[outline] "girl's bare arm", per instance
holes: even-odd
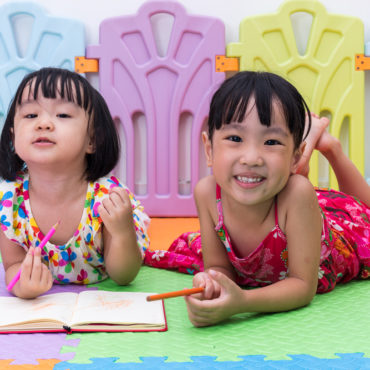
[[[125,189],[116,187],[111,192],[109,198],[104,200],[98,209],[104,224],[103,239],[104,237],[104,257],[107,273],[117,284],[125,285],[132,281],[136,276],[140,268],[142,261],[141,251],[137,243],[131,204],[129,197]]]
[[[222,269],[216,268],[216,274],[209,273],[210,277],[219,285],[220,294],[216,298],[203,300],[193,296],[186,297],[189,318],[195,326],[206,326],[215,324],[237,313],[250,312],[274,312],[291,310],[308,304],[314,296],[317,288],[321,243],[321,216],[315,191],[309,181],[303,176],[296,175],[291,177],[287,186],[279,198],[279,205],[287,204],[287,212],[285,229],[289,251],[289,266],[288,276],[284,279],[265,287],[249,290],[243,290],[231,280],[227,271],[225,275],[218,273],[224,269],[228,271],[227,263],[218,262],[217,253],[212,254],[210,249],[205,249],[208,260],[215,264],[221,265]]]

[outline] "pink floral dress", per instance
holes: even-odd
[[[357,278],[367,279],[370,275],[370,209],[354,198],[343,193],[332,190],[316,189],[319,203],[321,209],[323,226],[321,242],[321,253],[317,292],[322,293],[332,290],[338,282],[345,282]],[[265,286],[283,279],[288,275],[288,252],[286,236],[279,227],[277,205],[275,201],[275,226],[256,249],[247,256],[240,258],[236,255],[223,221],[223,214],[220,189],[218,185],[216,189],[218,216],[218,222],[215,229],[224,245],[230,260],[237,274],[237,281],[240,285],[251,286]],[[146,253],[145,263],[156,267],[175,268],[182,272],[195,273],[203,270],[201,250],[201,242],[199,233],[186,233],[173,242],[168,251],[157,251]]]
[[[103,254],[103,241],[102,234],[103,224],[96,210],[98,205],[108,194],[110,188],[118,186],[123,187],[127,190],[132,204],[134,221],[138,246],[144,255],[145,250],[149,245],[149,240],[147,234],[147,228],[149,224],[149,219],[139,202],[135,199],[132,193],[113,176],[101,178],[88,184],[84,209],[78,228],[68,242],[64,245],[55,245],[49,242],[43,247],[42,254],[43,261],[51,270],[55,283],[64,284],[69,283],[86,284],[98,282],[106,278],[107,274],[105,270]],[[44,236],[40,230],[32,214],[29,199],[29,178],[28,173],[20,173],[14,181],[1,181],[0,186],[0,225],[7,238],[20,245],[26,251],[32,246],[37,248]]]

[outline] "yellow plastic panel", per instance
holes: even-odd
[[[240,25],[240,42],[227,44],[227,57],[239,57],[240,70],[264,70],[276,73],[286,78],[295,85],[304,97],[312,111],[318,114],[324,112],[331,116],[330,132],[336,137],[340,138],[342,126],[348,123],[348,154],[359,170],[364,174],[364,72],[355,69],[355,62],[356,54],[364,54],[364,35],[363,24],[360,19],[353,17],[328,13],[325,8],[318,0],[288,0],[282,4],[276,13],[245,18]],[[291,19],[292,14],[302,12],[307,13],[313,17],[305,52],[299,54]],[[318,155],[314,152],[310,165],[310,179],[317,186],[319,177]],[[334,173],[330,172],[329,179],[329,187],[337,188]]]

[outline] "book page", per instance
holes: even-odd
[[[147,302],[145,298],[153,293],[123,292],[95,291],[85,291],[80,294],[71,325],[72,327],[78,325],[91,323],[120,324],[125,324],[129,325],[133,324],[156,325],[165,325],[165,316],[162,301]]]
[[[45,321],[58,321],[62,324],[58,326],[60,328],[64,323],[68,323],[72,315],[72,311],[76,303],[77,297],[77,293],[58,293],[41,296],[33,299],[24,299],[16,297],[0,297],[0,328],[6,326],[30,322]]]

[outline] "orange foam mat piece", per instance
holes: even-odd
[[[148,231],[150,239],[150,250],[167,250],[175,239],[185,232],[193,231],[197,231],[200,227],[198,218],[152,218],[150,226]]]
[[[56,364],[61,362],[61,360],[55,359],[38,359],[39,364],[23,364],[11,365],[11,363],[15,360],[11,359],[8,359],[10,360],[0,360],[0,369],[3,370],[30,370],[35,369],[40,370],[49,370],[54,369],[54,368]]]

